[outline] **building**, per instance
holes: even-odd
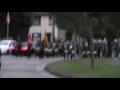
[[[65,30],[61,30],[56,26],[58,25],[53,25],[53,17],[47,12],[33,12],[34,17],[33,15],[33,21],[32,25],[29,30],[29,34],[33,35],[32,36],[33,41],[37,41],[35,40],[39,39],[39,41],[44,34],[46,30],[46,32],[48,37],[49,42],[53,41],[53,36],[56,40],[57,38],[61,38],[65,39],[66,38],[65,34],[66,36],[66,31]]]

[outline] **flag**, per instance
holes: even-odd
[[[32,38],[30,34],[28,36],[28,44],[30,44],[32,42]]]
[[[44,35],[41,40],[41,42],[43,42],[47,43],[48,41],[48,39],[46,31],[45,31]]]
[[[7,15],[6,20],[9,25],[10,23],[10,16],[8,11]]]

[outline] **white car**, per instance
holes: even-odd
[[[0,46],[1,54],[7,54],[11,53],[11,47],[17,43],[15,40],[1,40],[0,42]]]

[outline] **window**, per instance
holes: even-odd
[[[33,20],[33,25],[41,25],[41,17],[39,16],[35,16]]]
[[[12,42],[8,45],[11,46],[18,44],[17,43],[13,41],[14,42]]]
[[[0,45],[9,45],[9,41],[6,40],[2,40],[0,43]]]
[[[49,16],[49,25],[52,25],[53,23],[53,21],[52,16]]]
[[[40,42],[41,38],[41,34],[39,33],[33,33],[32,36],[32,40],[35,42],[37,42],[38,39]]]

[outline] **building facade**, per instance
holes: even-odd
[[[54,24],[53,26],[53,17],[47,12],[33,12],[34,17],[33,15],[33,21],[32,25],[29,30],[29,34],[33,35],[32,36],[33,41],[36,41],[37,39],[41,40],[41,38],[44,34],[46,32],[48,37],[48,41],[50,42],[53,41],[53,36],[55,39],[59,38],[64,38],[65,40],[65,30],[59,30],[59,28]]]

